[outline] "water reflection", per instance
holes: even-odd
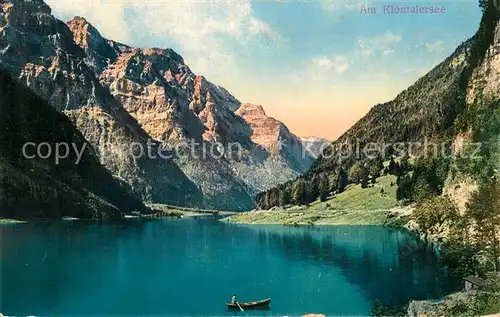
[[[386,304],[402,304],[411,299],[437,298],[447,293],[458,290],[460,281],[458,277],[450,276],[440,263],[438,254],[433,247],[415,239],[404,231],[393,230],[381,227],[368,226],[317,227],[297,228],[274,226],[257,228],[260,244],[272,244],[277,252],[281,252],[294,260],[314,262],[321,265],[337,266],[351,283],[358,285],[366,292],[368,298],[377,298]]]
[[[1,247],[0,288],[0,311],[13,315],[163,315],[177,316],[234,315],[224,306],[231,294],[236,293],[242,302],[272,297],[271,309],[243,313],[251,315],[298,315],[312,311],[318,311],[331,315],[367,315],[373,298],[378,298],[387,304],[401,303],[411,298],[437,297],[454,288],[455,282],[445,274],[434,251],[413,239],[406,233],[379,227],[327,227],[295,228],[279,226],[248,226],[223,223],[214,218],[205,217],[170,221],[130,221],[111,223],[85,222],[56,222],[25,224],[0,227]]]

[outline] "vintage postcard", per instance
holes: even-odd
[[[0,0],[0,316],[412,316],[486,316],[500,314],[500,0],[420,1],[357,0]]]

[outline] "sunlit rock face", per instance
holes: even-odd
[[[58,219],[65,217],[85,219],[94,218],[100,219],[107,218],[119,219],[123,213],[139,212],[144,213],[152,212],[123,183],[116,180],[99,162],[93,151],[83,151],[90,146],[65,115],[61,114],[31,90],[15,81],[6,71],[0,68],[0,141],[0,217],[10,219],[36,220],[43,219]],[[72,143],[71,149],[49,152],[47,156],[34,155],[35,149],[24,148],[28,143],[48,145],[54,149],[68,141]]]
[[[481,62],[473,71],[467,86],[466,97],[467,107],[471,108],[476,107],[475,103],[481,103],[485,101],[493,102],[500,99],[500,22],[497,22],[494,28],[493,37],[493,41],[486,51],[485,55]],[[443,193],[453,201],[462,215],[466,210],[466,204],[472,195],[478,190],[479,184],[472,177],[458,173],[449,173],[443,188]],[[451,144],[455,155],[459,155],[460,152],[465,150],[465,147],[474,143],[471,130],[458,133]]]
[[[109,89],[113,95],[138,122],[150,136],[159,141],[174,145],[180,142],[197,142],[196,151],[202,152],[203,144],[207,147],[219,142],[225,149],[236,142],[241,148],[239,154],[216,159],[212,158],[179,157],[177,161],[183,170],[202,190],[210,206],[219,206],[222,201],[227,201],[227,192],[236,197],[247,196],[246,201],[255,193],[297,176],[308,168],[313,159],[307,151],[303,154],[301,141],[282,123],[266,115],[262,107],[241,103],[225,89],[208,81],[204,76],[194,74],[180,55],[170,49],[139,49],[103,39],[88,22],[82,22],[82,18],[76,18],[67,23],[75,35],[75,41],[80,44],[89,56],[106,56],[107,64],[103,67],[89,59],[99,77],[100,83]],[[92,36],[84,36],[85,30],[92,30]],[[260,108],[259,113],[251,114],[254,107]],[[116,59],[113,52],[117,52]]]
[[[18,0],[3,4],[0,16],[0,62],[13,76],[26,85],[71,119],[87,140],[100,149],[100,160],[113,174],[131,185],[135,193],[146,200],[182,205],[190,205],[233,210],[244,210],[254,207],[253,194],[295,177],[306,170],[312,162],[311,154],[305,154],[300,139],[291,133],[283,123],[267,116],[261,107],[241,103],[224,88],[212,83],[203,76],[194,74],[180,55],[170,49],[151,48],[147,49],[135,48],[104,38],[97,29],[81,16],[65,23],[53,17],[50,9],[42,0],[30,1]],[[150,138],[156,145],[163,144],[173,147],[183,144],[194,144],[191,151],[183,150],[171,159],[132,158],[125,145],[138,142],[145,145]],[[218,155],[206,155],[209,148],[225,149],[216,151]]]
[[[289,129],[281,122],[271,117],[267,116],[261,105],[244,104],[235,112],[240,116],[248,123],[252,131],[251,140],[256,144],[266,149],[269,153],[280,156],[295,170],[303,172],[309,167],[313,159],[311,153],[307,151],[306,147],[299,138],[289,131]]]
[[[497,22],[494,33],[494,38],[493,42],[488,49],[484,58],[478,67],[474,71],[469,82],[467,94],[467,101],[469,105],[480,99],[494,100],[498,100],[500,88],[500,22]]]
[[[16,79],[30,88],[38,95],[46,100],[55,108],[68,116],[88,141],[99,150],[101,163],[111,171],[114,176],[127,182],[138,196],[144,199],[179,204],[189,202],[202,204],[202,194],[195,184],[187,178],[178,166],[171,160],[154,160],[133,157],[125,145],[136,142],[145,146],[149,136],[137,122],[110,93],[108,88],[101,85],[93,67],[89,67],[87,51],[83,49],[74,42],[72,32],[65,23],[54,18],[51,14],[50,8],[41,1],[13,1],[1,4],[0,19],[0,66],[10,72]],[[80,39],[79,43],[86,45],[100,43],[97,37],[88,35]]]

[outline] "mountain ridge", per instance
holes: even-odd
[[[145,147],[148,135],[137,122],[113,97],[107,88],[102,86],[92,71],[84,61],[86,53],[73,42],[73,35],[65,23],[53,17],[49,6],[40,0],[14,1],[2,4],[1,16],[5,19],[0,25],[0,63],[15,78],[27,86],[61,112],[65,113],[92,144],[102,149],[106,156],[100,156],[101,162],[117,177],[127,181],[134,191],[144,200],[155,199],[176,204],[186,201],[198,202],[202,200],[202,195],[198,188],[193,184],[173,162],[168,160],[156,161],[133,157],[120,145],[138,142]],[[153,177],[144,177],[145,173],[153,173]]]
[[[127,182],[135,193],[145,201],[231,210],[248,210],[254,207],[253,196],[260,191],[297,176],[308,168],[314,159],[307,154],[303,158],[301,141],[287,129],[282,129],[279,134],[288,140],[293,149],[282,153],[270,151],[250,139],[255,135],[248,122],[235,113],[242,104],[223,87],[213,84],[203,76],[194,74],[184,62],[183,57],[171,49],[149,48],[136,48],[104,38],[85,18],[75,17],[66,24],[51,15],[50,7],[41,0],[14,0],[2,4],[0,15],[0,62],[12,75],[70,118],[91,144],[99,148],[101,163],[117,177]],[[185,157],[192,154],[185,151],[171,159],[165,160],[131,157],[123,146],[138,143],[145,149],[166,145],[171,148],[184,144],[194,144],[194,153],[202,158]],[[236,142],[242,147],[239,157],[204,158],[205,149],[219,145],[227,147]],[[279,142],[279,136],[274,134],[274,146]],[[154,145],[147,144],[151,138]]]
[[[0,68],[0,109],[2,114],[0,121],[0,216],[7,218],[20,219],[72,217],[79,218],[105,218],[120,219],[123,213],[137,212],[146,213],[152,211],[132,194],[130,190],[125,184],[118,181],[101,165],[91,146],[73,126],[70,120],[24,86],[15,82],[7,72]],[[55,150],[58,144],[69,143],[74,147],[82,150],[82,155],[79,159],[71,150],[57,164]],[[45,144],[53,150],[42,158],[25,146],[28,142],[35,144]]]
[[[330,145],[308,171],[295,180],[281,184],[277,187],[258,194],[256,198],[259,208],[268,209],[274,206],[282,206],[290,204],[308,204],[319,198],[342,192],[348,184],[362,181],[362,185],[366,187],[370,179],[374,182],[381,172],[398,173],[398,198],[402,199],[417,200],[425,195],[441,194],[444,190],[449,194],[456,197],[450,187],[460,187],[456,174],[456,160],[448,157],[428,157],[422,145],[428,144],[441,146],[442,153],[450,155],[459,155],[457,151],[473,141],[467,134],[477,123],[471,122],[475,105],[478,99],[493,101],[499,99],[500,76],[499,55],[500,27],[498,23],[498,9],[489,3],[476,34],[457,47],[452,54],[398,95],[391,101],[376,105],[362,118]],[[346,156],[345,150],[365,149],[371,145],[376,145],[376,155],[371,157],[364,152],[359,155],[355,152]],[[415,144],[421,147],[411,155],[417,156],[414,168],[408,165],[408,153]],[[393,160],[395,156],[404,159],[402,171]],[[403,147],[403,153],[394,148],[399,142]],[[391,160],[390,167],[385,168],[381,162]],[[409,167],[415,169],[408,175],[399,175],[406,172]],[[474,186],[464,184],[473,191]],[[465,203],[456,201],[461,205]]]

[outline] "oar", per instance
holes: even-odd
[[[244,311],[244,310],[237,301],[236,303],[238,307],[239,307],[242,312]]]

